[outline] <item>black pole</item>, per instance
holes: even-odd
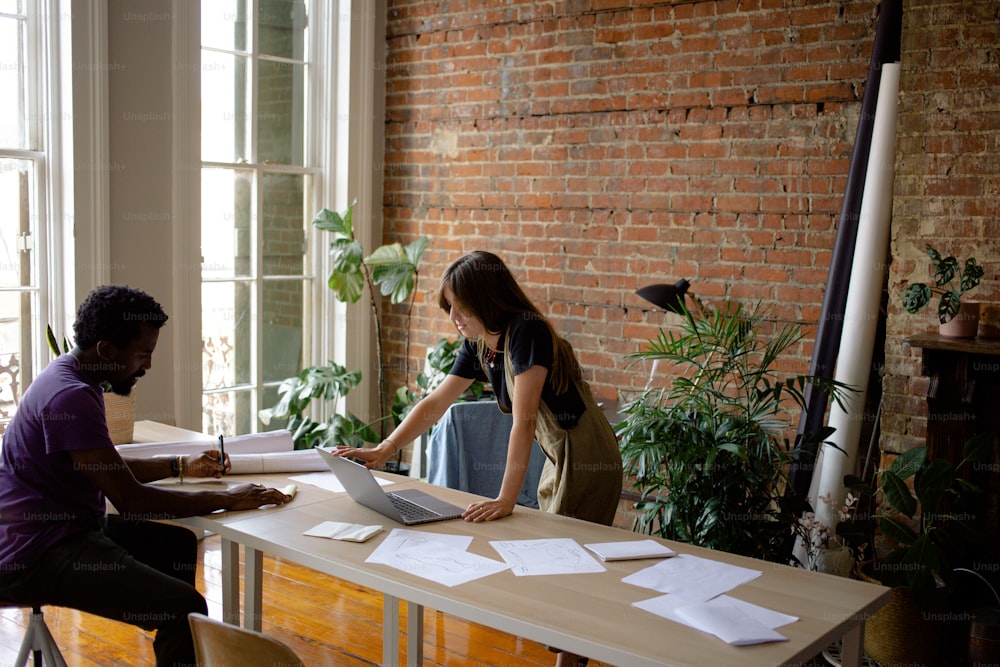
[[[855,140],[830,267],[810,368],[810,374],[832,380],[841,342],[843,324],[871,143],[882,65],[899,61],[901,52],[902,0],[881,0],[877,27]],[[822,426],[827,406],[827,394],[808,386],[805,398],[806,404],[800,418],[798,433],[800,437],[817,432]],[[790,471],[790,480],[795,493],[802,497],[808,493],[818,447],[813,443],[803,442],[802,450]]]

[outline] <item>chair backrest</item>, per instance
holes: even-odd
[[[289,647],[277,640],[266,636],[260,633],[217,621],[201,614],[191,613],[188,617],[194,641],[196,660],[198,667],[213,667],[221,665],[253,665],[262,667],[275,665],[304,667],[302,661]]]

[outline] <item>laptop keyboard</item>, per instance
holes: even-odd
[[[405,519],[412,520],[432,519],[441,516],[436,512],[434,512],[389,492],[387,495],[394,506]]]

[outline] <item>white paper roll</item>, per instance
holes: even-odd
[[[273,452],[289,452],[293,450],[293,441],[289,430],[278,430],[269,432],[228,437],[224,439],[225,451],[231,457],[237,454],[257,454]],[[153,442],[118,445],[116,448],[122,456],[147,457],[170,455],[190,455],[217,448],[216,440],[181,442]]]
[[[835,403],[831,406],[829,424],[836,429],[830,440],[843,452],[824,444],[817,462],[816,491],[810,498],[818,520],[833,531],[838,521],[834,507],[818,498],[830,495],[837,503],[843,502],[846,493],[843,483],[844,475],[855,470],[881,299],[890,232],[895,159],[896,129],[898,106],[899,63],[883,64],[867,174],[859,218],[859,226],[845,311],[843,333],[834,378],[859,390],[846,398],[843,410]]]

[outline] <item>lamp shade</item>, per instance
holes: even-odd
[[[682,315],[685,310],[684,301],[685,295],[691,285],[688,280],[682,278],[672,285],[668,284],[656,284],[643,287],[634,293],[651,303],[665,310]]]

